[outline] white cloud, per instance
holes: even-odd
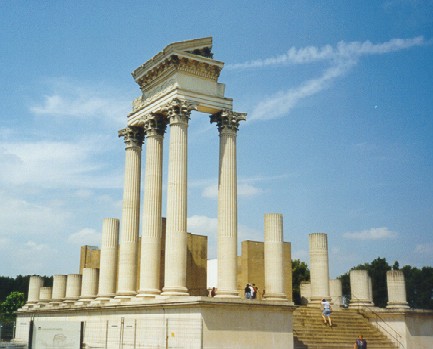
[[[433,243],[423,243],[425,244],[420,244],[416,245],[415,249],[415,253],[417,254],[428,255],[432,255],[433,257]]]
[[[212,234],[216,234],[217,230],[217,218],[211,218],[206,216],[198,215],[194,215],[190,217],[189,216],[187,221],[188,227],[188,229],[191,233],[204,235],[203,234],[209,235]]]
[[[259,194],[263,192],[263,190],[251,184],[245,183],[239,183],[237,187],[237,191],[238,197],[251,197]],[[212,199],[217,199],[218,197],[218,185],[214,184],[213,184],[206,187],[202,190],[202,197]]]
[[[369,228],[371,229],[355,232],[347,232],[343,234],[343,237],[348,239],[359,240],[376,240],[391,239],[396,237],[397,233],[389,230],[388,228],[384,227],[380,228]]]
[[[130,99],[123,91],[115,91],[102,83],[95,83],[87,84],[83,81],[77,82],[70,79],[62,78],[48,80],[48,84],[52,92],[44,96],[42,101],[30,107],[31,112],[37,115],[73,118],[79,118],[83,120],[89,119],[90,117],[116,124],[124,123],[126,116],[130,110]]]
[[[328,62],[331,66],[325,70],[321,76],[308,80],[296,87],[283,92],[281,91],[273,95],[266,98],[257,104],[249,114],[249,120],[266,120],[279,118],[289,113],[297,104],[301,100],[316,94],[325,89],[336,79],[342,76],[354,66],[362,56],[379,55],[398,51],[426,44],[422,36],[409,39],[393,39],[387,42],[374,44],[369,41],[359,42],[340,42],[334,47],[327,45],[320,47],[309,46],[304,48],[297,49],[294,47],[290,48],[286,54],[274,57],[237,64],[228,65],[229,69],[259,68],[273,65],[290,64],[305,64],[317,62]]]
[[[101,160],[104,154],[110,151],[109,144],[102,139],[95,138],[91,139],[83,139],[69,142],[41,141],[9,143],[5,142],[0,143],[0,161],[4,164],[0,176],[0,183],[16,185],[28,184],[51,188],[56,187],[66,188],[75,187],[87,187],[96,188],[105,187],[112,188],[122,186],[121,178],[103,171],[108,164]]]
[[[40,253],[46,250],[50,250],[50,248],[48,245],[41,243],[37,243],[33,241],[27,241],[24,245],[26,251]]]
[[[2,199],[0,202],[0,234],[11,236],[16,236],[20,234],[31,234],[46,235],[63,228],[66,222],[70,217],[70,213],[66,212],[63,208],[56,205],[49,205],[37,204],[30,201],[12,196],[4,192],[0,192]]]
[[[213,184],[206,187],[202,190],[202,192],[201,196],[205,198],[213,199],[217,199],[218,197],[218,186],[217,184]]]
[[[101,241],[101,233],[91,228],[84,228],[72,234],[67,239],[69,243],[80,245],[99,245]]]
[[[285,92],[280,92],[258,103],[254,108],[250,114],[250,120],[265,120],[276,119],[285,115],[301,100],[305,98],[313,95],[323,90],[336,78],[343,75],[353,64],[353,62],[349,62],[345,64],[339,64],[326,70],[321,77],[304,82],[303,84],[293,89],[291,89]]]
[[[230,64],[226,65],[226,69],[236,70],[234,69],[259,68],[275,65],[290,64],[305,64],[322,61],[345,61],[357,59],[359,57],[369,55],[376,55],[389,53],[406,49],[416,46],[425,45],[424,37],[420,36],[415,38],[405,39],[395,39],[382,43],[375,44],[369,41],[359,42],[347,42],[341,41],[334,47],[327,45],[321,47],[309,46],[302,48],[291,47],[286,54],[273,57],[235,64]]]
[[[237,191],[238,197],[251,197],[259,194],[263,192],[262,189],[256,187],[250,184],[244,183],[240,183],[238,186]]]
[[[57,250],[44,243],[38,243],[32,240],[29,240],[25,242],[19,241],[12,241],[11,239],[5,247],[0,244],[0,253],[3,257],[3,261],[19,261],[19,263],[12,263],[4,270],[6,275],[15,276],[19,274],[23,275],[40,274],[41,270],[45,269],[47,265],[50,265],[55,258]]]

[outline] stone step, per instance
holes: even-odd
[[[293,313],[293,328],[295,349],[312,349],[316,348],[327,349],[333,349],[352,348],[356,338],[360,333],[367,339],[369,349],[395,349],[396,347],[389,339],[360,314],[353,310],[343,310],[334,311],[331,316],[334,327],[324,326],[320,308],[300,307]]]

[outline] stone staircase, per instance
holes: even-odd
[[[342,309],[337,311],[333,311],[331,316],[333,327],[326,326],[323,322],[320,309],[311,307],[299,307],[293,314],[294,349],[343,349],[345,348],[352,349],[355,341],[359,334],[362,334],[367,341],[368,345],[368,349],[396,349],[399,348],[381,332],[368,322],[364,317],[353,310]]]

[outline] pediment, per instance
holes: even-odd
[[[204,37],[206,38],[195,39],[177,42],[172,43],[168,45],[160,52],[145,63],[140,66],[131,73],[135,81],[141,86],[143,86],[143,81],[150,75],[160,74],[164,70],[164,66],[169,66],[175,64],[182,58],[192,61],[203,63],[208,66],[213,66],[219,71],[221,70],[224,64],[213,59],[212,48],[212,37]]]

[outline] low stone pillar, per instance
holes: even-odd
[[[265,282],[265,288],[266,292],[264,298],[266,300],[271,300],[288,301],[284,288],[285,284],[285,274],[283,268],[283,258],[284,254],[283,245],[283,218],[282,214],[270,213],[265,215],[264,220],[264,260]]]
[[[330,282],[330,296],[333,307],[341,307],[342,303],[342,284],[340,279],[331,279]]]
[[[401,308],[405,309],[409,308],[406,296],[405,280],[403,271],[399,270],[391,270],[386,273],[388,296],[388,300],[386,308],[394,309],[397,308]]]
[[[119,229],[120,224],[119,219],[113,218],[104,218],[102,228],[101,249],[100,260],[99,281],[97,301],[106,301],[115,296],[116,292],[117,268],[118,251]]]
[[[67,277],[66,288],[66,292],[64,302],[64,304],[69,305],[71,305],[77,301],[80,296],[81,292],[81,282],[82,278],[81,274],[68,274]]]
[[[308,281],[301,281],[300,286],[300,291],[301,303],[302,305],[306,305],[310,302],[311,292],[311,283]]]
[[[89,302],[94,299],[97,295],[98,290],[99,274],[99,268],[83,268],[82,280],[81,293],[79,300],[79,302],[85,303]]]
[[[41,276],[33,275],[34,276],[30,276],[29,282],[28,297],[27,304],[25,305],[31,306],[38,303],[40,294],[40,289],[43,285],[43,280]]]
[[[48,305],[52,298],[52,287],[41,287],[40,290],[39,296],[39,300],[38,305],[40,306],[44,306]]]
[[[370,300],[370,291],[368,271],[366,270],[351,270],[350,273],[351,300],[350,303],[349,308],[363,307],[367,306],[371,306],[372,304]]]
[[[66,295],[66,287],[67,275],[54,275],[53,277],[52,298],[50,304],[55,305],[59,305],[64,299]]]
[[[328,254],[328,247],[327,234],[323,233],[313,233],[309,235],[310,261],[310,271],[311,293],[311,300],[309,304],[313,306],[320,306],[323,298],[328,299],[330,295],[329,288],[329,277]]]

